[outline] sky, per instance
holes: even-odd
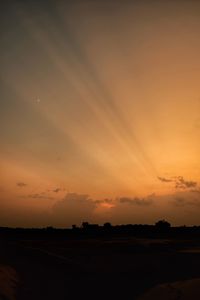
[[[48,226],[67,227],[87,221],[100,224],[109,221],[115,224],[138,223],[153,224],[159,219],[166,219],[174,225],[198,225],[200,221],[200,90],[199,86],[200,70],[200,2],[195,0],[182,1],[136,0],[115,1],[85,0],[70,1],[36,0],[1,0],[0,7],[0,170],[0,226]]]

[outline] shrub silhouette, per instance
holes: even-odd
[[[111,223],[109,222],[105,222],[107,223],[104,223],[103,227],[106,229],[111,229],[112,227]]]

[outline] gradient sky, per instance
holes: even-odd
[[[0,4],[0,130],[0,226],[44,226],[51,225],[64,227],[87,220],[92,222],[133,223],[153,223],[161,218],[167,218],[173,225],[200,224],[200,54],[200,2],[195,0],[181,1],[133,1],[78,1],[2,0]]]

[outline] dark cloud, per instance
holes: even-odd
[[[33,194],[30,194],[26,196],[27,198],[40,199],[54,199],[54,198],[47,195],[44,194],[46,193],[37,193]]]
[[[196,181],[192,181],[186,180],[181,176],[177,176],[170,178],[170,179],[162,177],[156,177],[161,181],[166,183],[173,182],[175,184],[175,188],[178,189],[189,189],[197,187],[197,183]]]
[[[142,215],[144,206],[145,208],[152,207],[155,195],[151,195],[144,198],[132,197],[122,197],[114,199],[107,199],[96,200],[91,198],[87,195],[83,194],[72,193],[68,193],[63,199],[55,203],[52,209],[52,216],[53,224],[58,224],[56,225],[62,227],[66,226],[70,224],[75,224],[80,225],[83,221],[94,222],[103,222],[107,219],[111,220],[115,219],[118,220],[126,219],[127,213],[129,217],[129,223],[133,216],[137,215],[138,213],[134,206],[140,207],[140,213]],[[98,215],[98,206],[105,203],[112,204],[112,207],[102,214],[105,215]]]
[[[84,194],[68,193],[63,199],[55,203],[52,209],[52,216],[54,220],[55,223],[59,224],[59,226],[66,226],[66,224],[79,224],[83,221],[89,221],[89,222],[93,221],[93,216],[94,208],[95,210],[97,204],[91,199],[90,199],[88,195]]]
[[[46,191],[51,192],[58,193],[62,191],[66,191],[66,189],[64,188],[56,188],[52,190],[48,190]]]
[[[13,207],[13,205],[9,206],[9,201],[4,200],[0,204],[0,217],[2,224],[32,226],[42,226],[69,227],[73,224],[81,225],[83,221],[102,224],[108,221],[114,224],[154,224],[156,220],[163,218],[168,219],[173,225],[192,224],[190,225],[199,224],[200,218],[199,210],[200,208],[200,198],[198,193],[192,192],[195,189],[176,189],[173,194],[163,195],[157,195],[153,194],[145,197],[122,197],[110,199],[95,200],[84,194],[68,193],[63,199],[58,201],[54,197],[54,204],[50,208],[48,204],[44,199],[53,199],[47,192],[33,193],[22,197],[27,198],[27,202],[32,199],[36,201],[43,201],[46,206],[46,210],[32,207],[22,208],[20,204]],[[105,207],[101,208],[102,203],[109,203],[113,205]]]
[[[27,184],[23,182],[18,182],[17,185],[19,187],[23,187],[27,186]]]
[[[147,198],[143,198],[133,197],[134,198],[128,197],[122,197],[115,199],[107,199],[97,200],[93,200],[94,203],[98,205],[98,204],[102,204],[106,203],[115,205],[115,207],[118,203],[123,204],[140,205],[149,205],[153,203],[153,199],[152,201],[151,197],[155,197],[155,194],[152,194],[152,195],[145,197]]]
[[[103,199],[101,200],[94,200],[94,203],[98,204],[109,203],[107,204],[112,204],[113,203],[113,199]]]
[[[195,188],[197,186],[197,182],[193,181],[189,181],[185,180],[182,176],[178,176],[177,178],[176,176],[175,183],[176,184],[175,187],[177,188],[186,189]]]
[[[175,197],[173,201],[172,201],[175,206],[180,206],[178,207],[182,206],[181,207],[185,206],[186,202],[185,198],[181,197],[177,197],[179,196]]]
[[[133,198],[125,197],[121,197],[120,199],[119,197],[119,202],[121,203],[125,203],[133,205],[146,206],[151,205],[153,202],[153,200],[149,198],[136,198],[138,197]]]
[[[200,205],[200,199],[195,197],[191,195],[191,193],[186,192],[182,192],[182,193],[174,197],[174,198],[171,203],[176,206],[180,207],[193,206],[199,207]]]
[[[52,191],[56,193],[57,193],[61,191],[61,189],[59,188],[57,188]]]
[[[160,176],[157,177],[160,181],[165,182],[173,182],[173,180],[172,179],[168,179],[163,177],[158,177]]]
[[[191,192],[200,194],[200,188],[196,188],[198,189],[192,189]]]

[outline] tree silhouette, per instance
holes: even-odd
[[[103,226],[105,229],[109,229],[113,227],[112,226],[110,222],[106,222],[106,224],[105,222]]]
[[[159,229],[165,229],[165,230],[170,228],[171,226],[171,224],[167,221],[163,219],[164,220],[159,220],[159,221],[155,223],[155,227]]]
[[[89,227],[89,223],[87,222],[82,222],[82,227],[83,229],[87,229]]]

